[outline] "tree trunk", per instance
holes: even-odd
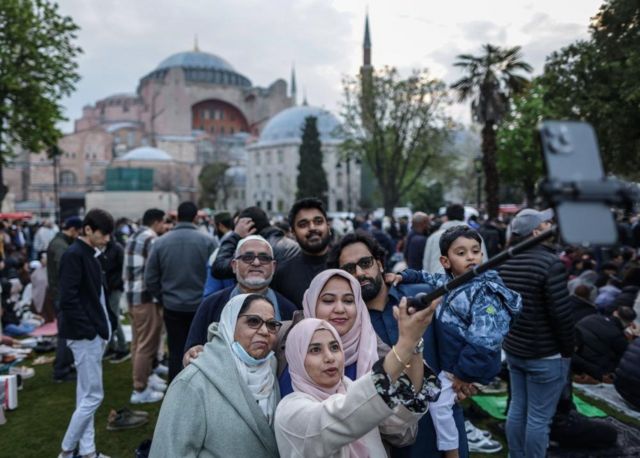
[[[486,209],[489,218],[496,218],[499,214],[499,177],[496,162],[496,140],[495,125],[492,121],[487,121],[482,130],[482,143],[483,165],[485,180],[485,187]]]

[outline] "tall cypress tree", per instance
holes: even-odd
[[[302,142],[299,149],[300,157],[298,169],[296,198],[313,197],[321,199],[326,206],[327,204],[328,185],[325,171],[323,167],[323,157],[317,124],[317,118],[313,116],[308,116],[305,121],[302,133]]]

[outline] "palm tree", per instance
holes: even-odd
[[[486,43],[483,47],[483,54],[479,56],[464,54],[458,55],[454,66],[462,68],[466,75],[451,85],[452,89],[457,91],[459,102],[464,102],[468,99],[472,99],[471,107],[473,119],[483,125],[482,132],[482,161],[485,178],[486,209],[490,218],[498,217],[499,210],[499,179],[496,163],[496,128],[509,110],[509,101],[512,96],[523,91],[530,82],[527,78],[516,73],[520,71],[531,72],[533,68],[521,59],[521,50],[519,46],[504,49]]]

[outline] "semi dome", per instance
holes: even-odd
[[[173,161],[172,156],[160,149],[148,146],[143,146],[134,149],[130,151],[122,156],[116,159],[118,161],[151,161],[162,162]]]
[[[338,130],[340,123],[336,117],[330,112],[322,108],[309,106],[296,106],[284,110],[271,119],[265,126],[259,138],[259,143],[270,143],[290,141],[300,141],[305,121],[308,116],[313,116],[317,118],[317,125],[321,141],[336,141],[340,140]]]
[[[227,61],[220,57],[210,53],[199,51],[188,51],[174,54],[165,59],[157,66],[155,70],[162,70],[175,67],[188,68],[194,68],[216,70],[222,70],[231,72],[235,72],[235,70]]]

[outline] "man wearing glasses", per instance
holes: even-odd
[[[329,267],[343,269],[355,277],[360,283],[363,298],[369,311],[372,324],[379,338],[390,347],[396,343],[398,338],[397,322],[393,316],[393,306],[398,305],[402,296],[411,297],[421,293],[430,292],[431,288],[425,285],[418,284],[390,286],[384,282],[384,261],[386,253],[379,243],[366,233],[359,231],[344,236],[333,248],[328,261]],[[418,434],[415,444],[401,448],[393,448],[393,457],[418,457],[423,458],[440,457],[441,453],[437,451],[435,429],[430,415],[425,415],[418,424]],[[424,335],[424,358],[431,368],[437,373],[439,369],[435,348],[436,343],[433,329],[430,325]],[[457,404],[453,410],[459,438],[459,457],[468,457],[468,447],[462,410]]]
[[[198,308],[190,329],[185,346],[185,353],[182,361],[185,366],[203,350],[203,346],[207,341],[207,331],[210,324],[214,322],[219,322],[223,307],[233,297],[240,294],[260,294],[266,296],[274,305],[276,321],[291,320],[296,308],[294,304],[280,294],[269,288],[276,266],[271,245],[263,237],[252,235],[239,240],[231,265],[236,277],[237,285],[219,291],[204,299]]]

